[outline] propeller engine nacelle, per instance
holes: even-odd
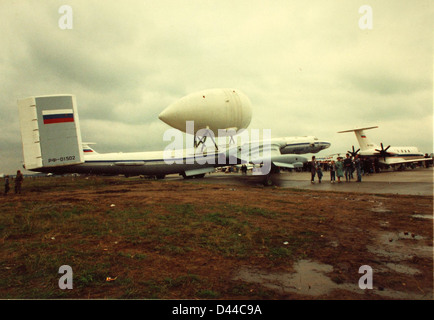
[[[355,149],[353,145],[352,147],[352,151],[346,151],[350,154],[351,154],[352,157],[355,157],[358,153],[360,150],[360,148],[356,150]]]
[[[390,148],[390,145],[384,149],[383,144],[382,142],[381,145],[381,150],[377,149],[375,149],[379,154],[379,156],[384,158],[385,161],[387,156],[391,156],[392,154],[386,151]]]

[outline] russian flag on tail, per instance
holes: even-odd
[[[74,117],[73,110],[71,109],[60,109],[56,110],[43,110],[42,112],[44,124],[62,123],[69,122],[74,122]]]

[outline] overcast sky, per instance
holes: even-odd
[[[239,89],[250,98],[253,108],[251,128],[272,130],[272,137],[313,135],[331,142],[332,146],[317,156],[349,150],[357,141],[353,133],[337,134],[337,131],[365,125],[379,125],[378,129],[366,131],[372,141],[389,145],[415,145],[423,152],[432,153],[433,147],[433,1],[365,1],[191,0],[92,1],[86,0],[1,0],[0,5],[0,128],[0,172],[12,173],[21,168],[22,150],[16,99],[37,95],[69,93],[76,95],[83,141],[97,142],[95,149],[102,152],[162,150],[169,143],[162,140],[163,132],[170,127],[158,119],[158,114],[171,103],[188,94],[203,89],[224,87]],[[72,29],[63,30],[59,26],[61,4],[72,7]],[[359,21],[366,23],[367,11],[359,12],[360,7],[368,4],[372,10],[372,29],[361,29]]]

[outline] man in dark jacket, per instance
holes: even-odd
[[[316,165],[315,156],[312,156],[312,159],[310,163],[311,177],[311,183],[314,183],[314,179],[316,174]]]
[[[15,179],[15,193],[21,194],[21,186],[23,181],[23,177],[22,173],[18,169]]]
[[[344,168],[346,180],[346,182],[350,182],[352,170],[353,164],[352,160],[348,153],[346,155],[346,159],[344,161]]]

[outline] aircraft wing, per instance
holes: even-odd
[[[267,164],[269,163],[277,167],[296,168],[303,167],[303,163],[308,161],[306,158],[298,155],[284,154],[281,153],[281,149],[286,146],[286,141],[273,141],[273,143],[260,143],[257,145],[250,144],[250,148],[247,148],[247,145],[243,145],[238,151],[237,158],[243,162],[248,163],[257,164]]]
[[[388,165],[394,165],[401,164],[418,162],[425,161],[430,161],[433,159],[431,158],[419,158],[409,159],[405,159],[401,157],[390,157],[386,158],[386,161],[383,160],[385,159],[379,159],[379,162]]]
[[[205,168],[189,170],[186,170],[185,173],[186,176],[192,176],[202,174],[211,173],[209,172],[214,172],[215,168],[213,167],[205,167]]]

